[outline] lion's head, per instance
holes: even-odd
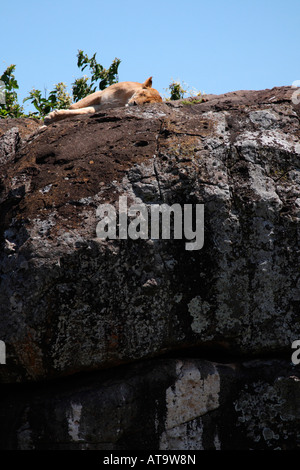
[[[133,95],[128,102],[129,106],[146,104],[147,103],[154,103],[161,102],[163,101],[159,93],[156,89],[152,88],[152,77],[150,77],[143,83],[143,87],[137,91]]]

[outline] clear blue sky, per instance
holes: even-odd
[[[203,92],[216,94],[243,89],[262,89],[291,84],[300,77],[300,0],[133,0],[114,0],[110,1],[94,0],[15,0],[11,3],[2,1],[0,11],[1,36],[0,49],[0,76],[8,65],[16,64],[16,77],[20,86],[19,101],[23,99],[32,88],[50,91],[56,83],[64,81],[71,92],[71,83],[82,74],[77,67],[77,52],[79,48],[90,56],[97,51],[97,61],[107,68],[115,57],[120,58],[119,81],[142,81],[153,75],[153,86],[166,96],[166,90],[172,79],[178,79],[191,87]]]

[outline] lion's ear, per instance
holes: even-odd
[[[152,88],[152,77],[149,77],[143,84],[143,88]]]

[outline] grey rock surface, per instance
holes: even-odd
[[[181,358],[148,360],[132,365],[122,366],[100,373],[70,378],[59,382],[38,384],[33,388],[29,385],[21,390],[8,384],[2,388],[0,413],[1,450],[157,450],[162,451],[185,450],[295,450],[299,445],[300,400],[299,396],[300,379],[295,376],[295,368],[286,361],[272,360],[222,364],[200,359]]]
[[[136,444],[141,448],[207,448],[228,447],[290,448],[298,445],[297,367],[286,364],[283,378],[276,362],[271,367],[263,365],[263,358],[277,357],[289,361],[292,342],[300,337],[299,306],[300,299],[299,250],[300,191],[300,108],[291,99],[294,90],[289,86],[270,90],[234,92],[219,96],[209,95],[206,102],[198,103],[190,100],[112,110],[89,117],[70,118],[45,128],[34,125],[26,135],[21,119],[22,138],[17,145],[7,145],[17,136],[18,122],[1,132],[0,231],[0,339],[6,344],[6,365],[0,366],[1,390],[13,390],[21,404],[13,411],[9,396],[2,408],[5,424],[12,415],[20,427],[13,427],[6,442],[9,447],[62,447],[68,434],[67,448],[128,448],[131,434],[137,430],[143,407],[144,386],[149,388],[153,370],[163,368],[165,376],[154,380],[160,408],[156,412],[153,400],[148,413],[157,413],[157,428],[152,443],[153,427]],[[97,237],[100,204],[110,204],[118,210],[119,197],[126,197],[129,205],[142,203],[150,211],[154,204],[204,205],[204,246],[198,250],[186,250],[188,239],[152,239],[102,240]],[[118,410],[121,395],[132,404],[125,409],[121,427],[115,422],[107,435],[93,421],[93,410],[106,408]],[[226,356],[233,358],[234,369],[247,360],[261,360],[261,365],[247,370],[248,384],[246,389],[230,365],[216,366]],[[213,423],[204,430],[202,420],[212,423],[224,395],[230,404],[229,421],[220,417],[219,425],[227,430],[221,439]],[[63,381],[76,379],[79,374],[87,374],[92,385],[82,393],[79,382],[74,397],[65,398]],[[57,400],[45,390],[40,406],[28,398],[26,406],[18,387],[29,387],[39,404],[40,383],[50,383]],[[123,394],[124,379],[118,375],[121,368],[131,375],[137,395]],[[107,373],[116,381],[112,393],[97,385],[106,378]],[[236,433],[227,441],[224,435],[238,424],[241,430],[241,441]],[[195,357],[207,358],[213,351],[217,361],[197,361]],[[189,362],[178,358],[184,351],[192,351]],[[191,414],[186,400],[192,403],[196,414]],[[274,371],[270,381],[266,369]],[[72,426],[65,425],[68,415]],[[51,432],[46,426],[54,422]]]
[[[20,140],[19,131],[17,127],[11,127],[5,134],[0,137],[0,166],[6,163],[10,160],[8,159],[13,159],[14,155],[18,149],[20,142]]]

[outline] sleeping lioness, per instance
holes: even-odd
[[[51,123],[65,118],[71,116],[85,114],[92,114],[104,109],[119,107],[127,105],[138,105],[148,103],[162,102],[162,99],[157,90],[152,87],[152,76],[143,83],[133,82],[122,82],[114,84],[103,90],[92,93],[81,100],[73,104],[66,110],[55,110],[51,112],[45,117],[44,122],[47,125]]]

